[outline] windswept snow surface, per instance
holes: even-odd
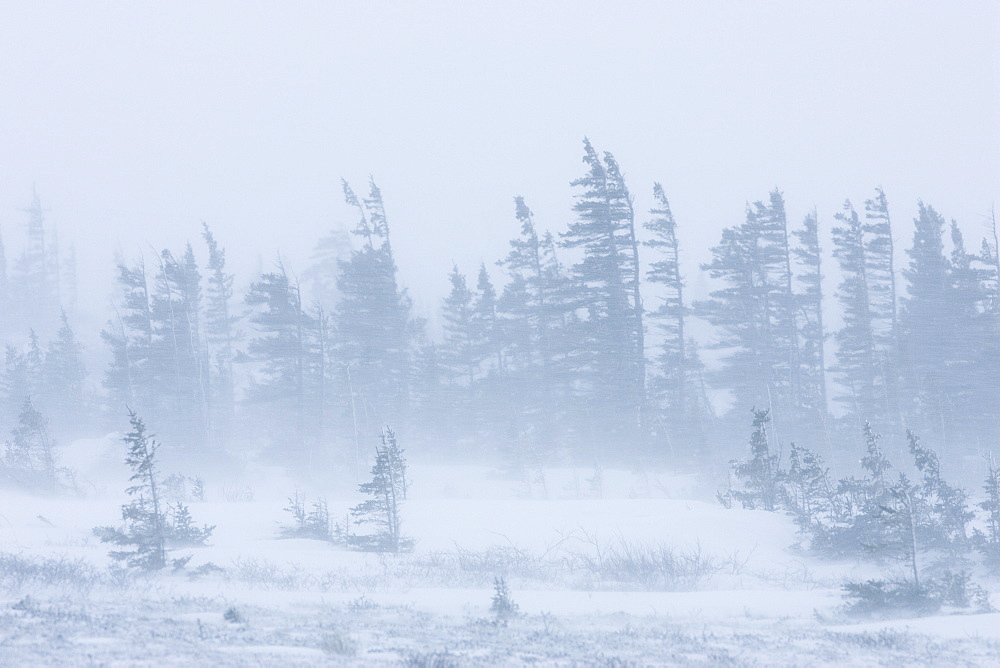
[[[292,517],[283,510],[297,486],[280,470],[249,466],[229,476],[206,477],[206,501],[187,503],[196,521],[218,525],[208,547],[175,551],[174,556],[193,556],[183,571],[144,576],[117,571],[91,528],[118,522],[125,476],[114,439],[79,442],[61,460],[76,467],[83,497],[44,498],[0,492],[0,665],[524,665],[996,665],[1000,660],[1000,614],[944,614],[929,618],[870,621],[843,617],[839,583],[877,574],[873,565],[816,560],[796,550],[795,526],[784,514],[724,509],[695,478],[669,474],[603,470],[599,499],[589,481],[594,470],[551,469],[529,481],[506,480],[487,467],[412,466],[410,497],[403,506],[403,532],[417,541],[413,553],[401,555],[362,554],[321,541],[278,537]],[[309,500],[324,495],[335,519],[360,500],[349,484],[298,490]],[[498,620],[490,608],[494,577],[505,576],[520,615]],[[672,569],[651,573],[623,566],[623,554],[638,557],[656,550],[672,559]],[[220,568],[199,575],[198,568],[210,563]]]

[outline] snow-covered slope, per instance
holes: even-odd
[[[990,664],[1000,646],[1000,614],[943,616],[856,624],[840,615],[839,582],[871,576],[878,571],[869,564],[823,562],[795,550],[796,528],[783,514],[727,509],[708,499],[695,478],[650,472],[602,471],[599,499],[591,470],[554,469],[529,482],[505,480],[487,467],[412,466],[410,497],[403,505],[403,532],[417,541],[413,554],[367,555],[316,540],[279,538],[279,528],[292,520],[283,509],[296,488],[279,470],[249,467],[230,475],[206,476],[206,500],[187,503],[195,520],[217,526],[208,547],[175,551],[174,556],[192,556],[184,571],[137,578],[113,570],[107,547],[91,534],[93,526],[117,523],[126,475],[114,458],[114,439],[78,443],[74,461],[87,496],[47,498],[0,492],[0,662],[4,665],[138,662],[207,665],[310,665],[328,663],[439,665],[540,662],[547,665],[602,663],[606,665],[800,663],[869,665],[876,662]],[[335,519],[360,500],[351,485],[298,490],[310,500],[324,495]],[[494,577],[506,577],[521,616],[498,621],[490,610]],[[659,572],[643,571],[642,559],[657,561]],[[198,575],[198,567],[211,563],[222,569]]]

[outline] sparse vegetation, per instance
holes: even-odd
[[[385,427],[381,433],[381,447],[376,447],[376,460],[371,470],[372,480],[359,485],[359,492],[371,497],[351,509],[351,514],[356,525],[369,525],[375,528],[374,533],[354,533],[347,537],[347,544],[362,551],[399,553],[413,548],[413,540],[402,535],[400,510],[406,495],[407,484],[405,458],[392,429]]]
[[[129,480],[133,483],[126,491],[133,500],[122,506],[123,527],[95,527],[92,532],[102,541],[130,549],[111,551],[110,556],[132,567],[152,571],[161,569],[167,565],[167,549],[171,546],[186,546],[203,545],[215,527],[204,526],[199,529],[194,525],[187,507],[179,503],[174,507],[172,515],[168,515],[158,476],[156,455],[160,445],[146,430],[144,421],[131,409],[129,415],[132,430],[123,439],[128,446],[126,463],[133,472]],[[175,569],[187,562],[174,560]]]
[[[494,615],[497,622],[504,623],[510,619],[518,615],[519,607],[513,600],[511,594],[508,584],[503,576],[494,577],[494,591],[491,603],[490,610]]]

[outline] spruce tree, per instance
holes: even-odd
[[[647,272],[647,280],[659,287],[658,294],[659,305],[647,315],[657,324],[663,340],[661,351],[657,358],[659,375],[653,379],[651,386],[660,404],[661,412],[657,431],[662,432],[671,443],[673,437],[701,441],[703,406],[694,377],[699,367],[697,356],[687,337],[686,327],[689,310],[684,298],[684,283],[680,267],[680,248],[675,221],[662,185],[655,183],[653,190],[655,205],[649,212],[653,217],[643,225],[653,236],[644,244],[658,254]]]
[[[843,325],[836,335],[838,345],[837,362],[833,369],[838,375],[838,383],[844,390],[834,398],[847,405],[851,416],[860,423],[865,415],[872,415],[881,420],[888,420],[885,390],[885,376],[879,364],[874,333],[863,224],[853,206],[846,200],[843,211],[834,216],[841,224],[833,228],[834,256],[839,262],[842,278],[836,294],[841,303]]]
[[[291,455],[300,462],[311,452],[311,441],[306,432],[315,404],[315,397],[307,392],[310,369],[310,342],[307,337],[314,328],[314,320],[303,308],[298,284],[290,279],[283,266],[279,263],[277,270],[263,274],[251,284],[244,301],[252,310],[248,319],[255,332],[247,345],[248,359],[254,363],[254,373],[246,394],[247,401],[256,407],[262,418],[270,418],[264,423],[271,432],[271,443],[277,446],[293,448]]]
[[[570,430],[566,416],[572,405],[570,398],[574,375],[571,368],[579,339],[577,331],[569,332],[575,306],[570,280],[557,260],[553,235],[537,230],[532,212],[521,197],[515,197],[515,215],[520,227],[520,235],[511,241],[509,254],[499,262],[510,278],[497,301],[498,318],[503,335],[504,358],[503,363],[510,408],[509,418],[504,421],[509,431],[509,447],[505,453],[511,468],[522,469],[521,455],[525,450],[550,449],[560,440],[564,443]]]
[[[645,435],[645,355],[643,333],[643,307],[638,295],[640,271],[631,198],[617,163],[609,152],[602,157],[585,138],[583,162],[588,166],[588,173],[570,184],[578,190],[574,207],[577,217],[562,235],[562,246],[582,251],[582,258],[573,268],[575,307],[586,310],[588,316],[580,329],[582,335],[576,355],[576,369],[583,391],[578,418],[590,428],[594,445],[609,442],[619,445],[639,442]]]
[[[203,237],[209,253],[206,283],[206,303],[204,317],[204,327],[208,353],[214,370],[215,380],[211,384],[210,403],[212,407],[211,421],[217,437],[224,441],[231,433],[235,414],[235,391],[233,374],[234,344],[236,338],[235,325],[239,319],[231,312],[230,301],[233,296],[233,275],[227,271],[225,249],[220,247],[208,225],[203,223]]]
[[[359,550],[397,553],[412,548],[412,540],[403,536],[401,531],[400,512],[402,503],[406,496],[406,461],[392,431],[387,426],[381,433],[381,447],[376,447],[376,458],[371,470],[372,480],[359,485],[359,492],[371,497],[351,509],[355,524],[361,525],[372,524],[375,528],[375,533],[353,534],[348,538],[349,544]]]
[[[718,328],[719,336],[713,347],[728,350],[721,368],[711,374],[716,385],[731,390],[738,405],[768,405],[774,431],[795,425],[802,416],[796,299],[791,282],[791,264],[784,204],[781,193],[774,190],[766,203],[759,201],[748,207],[744,224],[723,230],[721,242],[712,250],[713,261],[701,267],[722,286],[710,293],[710,299],[696,303],[696,313]]]
[[[468,403],[479,368],[479,342],[473,307],[473,295],[467,286],[466,277],[454,265],[449,276],[451,289],[444,301],[442,312],[444,335],[442,350],[448,368],[453,380],[467,388],[464,403]]]
[[[822,282],[822,256],[819,239],[817,213],[813,211],[805,217],[801,228],[792,232],[799,242],[791,251],[798,265],[797,282],[801,287],[796,296],[799,314],[800,364],[800,395],[803,406],[811,412],[813,425],[823,427],[824,433],[828,413],[826,379],[826,366],[825,343],[827,337],[823,319],[824,297]]]
[[[17,419],[17,426],[11,431],[11,439],[7,441],[5,457],[5,471],[14,483],[27,490],[51,494],[56,491],[57,484],[54,445],[47,428],[48,422],[35,407],[30,397],[25,397]]]
[[[96,527],[93,532],[103,541],[131,549],[116,550],[109,553],[112,558],[125,562],[128,566],[148,570],[157,570],[166,566],[166,546],[167,530],[164,507],[160,494],[157,466],[157,453],[160,445],[146,430],[143,420],[129,408],[129,418],[132,429],[123,439],[127,446],[126,463],[132,472],[130,479],[131,485],[125,490],[132,499],[129,503],[122,506],[123,527]]]
[[[743,483],[743,489],[731,491],[732,496],[741,502],[744,508],[776,511],[781,491],[781,473],[779,466],[778,455],[771,452],[765,427],[770,420],[768,409],[760,410],[754,408],[751,412],[753,416],[752,424],[753,430],[750,440],[751,459],[741,461],[732,461],[734,475]]]
[[[326,309],[331,309],[339,302],[340,294],[336,283],[340,263],[349,260],[351,252],[350,231],[339,227],[331,230],[317,242],[310,258],[311,262],[308,268],[303,274],[303,279],[313,297]]]
[[[57,266],[52,266],[52,260],[47,249],[44,212],[37,191],[33,190],[32,202],[29,207],[23,210],[27,215],[27,245],[14,266],[13,283],[11,294],[15,302],[15,309],[22,322],[38,327],[48,327],[58,314],[58,309],[52,272],[59,270]]]
[[[501,377],[505,376],[504,343],[504,336],[498,312],[498,297],[486,267],[483,263],[479,271],[476,287],[477,292],[474,298],[473,311],[473,318],[476,332],[475,339],[478,345],[477,354],[492,370],[497,376]]]
[[[127,405],[143,411],[148,415],[159,416],[161,388],[154,371],[153,328],[148,280],[144,261],[141,260],[130,267],[122,263],[118,265],[118,281],[122,294],[121,303],[115,307],[115,318],[109,321],[100,335],[111,350],[112,360],[105,372],[104,385],[108,392],[108,407],[112,413]]]
[[[865,223],[863,227],[865,239],[866,270],[873,321],[873,336],[878,352],[880,368],[884,377],[887,418],[899,425],[902,420],[899,392],[899,357],[900,351],[896,276],[897,272],[892,228],[887,199],[881,188],[876,188],[875,197],[865,201]]]
[[[922,431],[933,433],[938,441],[947,444],[950,436],[948,428],[952,406],[945,379],[945,365],[953,340],[953,292],[951,288],[951,267],[943,249],[944,218],[931,207],[920,201],[915,226],[912,248],[907,251],[911,261],[904,272],[908,285],[900,321],[903,356],[906,361],[903,371],[908,394],[914,400],[909,410]]]
[[[84,384],[87,374],[82,358],[82,347],[77,340],[65,311],[61,311],[61,325],[55,340],[50,343],[44,358],[42,382],[40,393],[46,406],[50,407],[50,412],[57,417],[56,423],[59,430],[71,435],[70,430],[77,430],[89,420],[84,392]]]
[[[179,261],[169,250],[163,250],[158,257],[159,264],[150,300],[150,319],[152,330],[152,346],[149,369],[152,379],[161,389],[162,414],[171,417],[169,433],[172,437],[197,449],[204,447],[208,434],[207,397],[207,368],[203,357],[200,327],[200,276],[189,245],[185,257]]]
[[[0,335],[4,335],[10,332],[13,328],[13,321],[11,309],[11,298],[5,246],[2,237],[2,232],[0,232]]]
[[[363,239],[362,248],[352,252],[348,260],[340,262],[337,286],[340,295],[334,318],[337,324],[337,357],[348,368],[353,390],[366,408],[370,408],[380,420],[405,414],[408,406],[412,339],[419,325],[410,315],[411,303],[406,291],[398,287],[396,267],[389,238],[389,229],[381,193],[372,179],[368,198],[360,200],[347,183],[343,182],[345,200],[360,212],[359,222],[353,233]]]

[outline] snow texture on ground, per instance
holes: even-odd
[[[61,460],[76,467],[86,497],[40,498],[2,491],[0,501],[0,665],[215,665],[403,665],[420,666],[487,665],[1000,665],[1000,614],[944,614],[920,619],[856,620],[843,616],[839,583],[876,574],[872,564],[818,561],[791,547],[798,541],[793,523],[782,514],[726,509],[709,500],[694,478],[660,473],[602,472],[601,498],[592,498],[591,470],[546,470],[544,481],[511,481],[484,467],[413,466],[411,496],[403,508],[403,531],[417,540],[414,553],[395,556],[357,553],[316,540],[279,538],[279,528],[291,519],[283,509],[296,486],[279,470],[249,466],[233,476],[206,479],[207,501],[188,503],[196,521],[218,525],[209,547],[176,551],[193,557],[183,572],[138,576],[115,570],[91,528],[118,522],[125,478],[113,438],[79,442]],[[634,579],[594,568],[616,548],[660,547],[676,556],[686,578]],[[335,518],[359,501],[348,484],[329,489],[299,489],[309,498],[324,495]],[[495,576],[507,577],[519,615],[499,620],[490,608]],[[221,568],[198,576],[196,568],[211,563]]]

